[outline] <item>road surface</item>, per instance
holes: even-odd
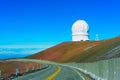
[[[52,65],[50,63],[49,67],[43,70],[33,73],[28,74],[23,76],[18,77],[18,78],[12,80],[83,80],[79,74],[77,73],[72,69],[64,66]]]

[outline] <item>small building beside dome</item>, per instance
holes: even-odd
[[[89,41],[89,37],[88,30],[89,32],[89,27],[86,21],[82,20],[77,20],[72,26],[72,41]]]

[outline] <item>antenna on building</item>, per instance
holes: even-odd
[[[100,35],[96,34],[96,39],[94,40],[99,41],[99,36]]]

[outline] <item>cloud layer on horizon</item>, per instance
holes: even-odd
[[[34,54],[48,48],[54,46],[52,45],[0,45],[0,59],[12,58],[16,58],[23,57],[33,54]]]

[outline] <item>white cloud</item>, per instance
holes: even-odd
[[[17,57],[23,57],[36,53],[48,48],[53,46],[56,44],[48,44],[36,45],[32,45],[28,44],[30,45],[0,45],[0,59],[11,58],[17,58],[15,57],[19,58]]]
[[[55,45],[0,45],[0,48],[48,48],[53,46]]]

